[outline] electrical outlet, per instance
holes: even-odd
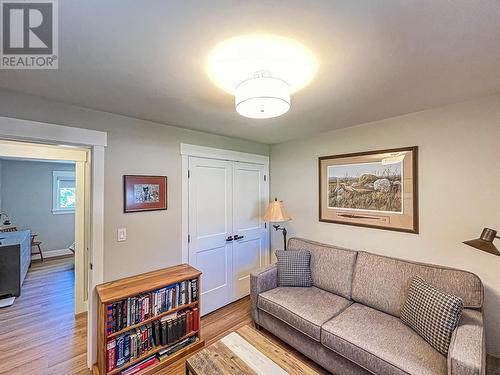
[[[127,237],[127,233],[126,228],[118,228],[117,235],[117,241],[119,242],[126,241]]]

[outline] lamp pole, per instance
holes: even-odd
[[[277,232],[278,231],[281,230],[283,234],[284,244],[284,250],[287,250],[286,245],[287,247],[286,235],[287,237],[287,231],[285,227],[281,227],[280,225],[273,225],[273,226]]]

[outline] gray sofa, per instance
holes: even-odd
[[[329,371],[338,375],[361,374],[401,375],[406,374],[424,375],[435,374],[464,375],[485,373],[485,344],[482,309],[483,299],[483,287],[480,279],[474,273],[427,264],[416,263],[377,255],[361,251],[355,251],[292,237],[288,243],[288,250],[310,250],[313,288],[277,287],[277,265],[272,265],[251,274],[251,292],[252,316],[256,325],[269,331]],[[417,274],[441,290],[459,296],[464,300],[465,308],[460,324],[453,334],[448,357],[443,356],[410,328],[402,323],[399,317],[410,278]]]

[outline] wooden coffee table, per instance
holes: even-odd
[[[321,374],[284,349],[275,344],[251,326],[246,325],[188,358],[186,362],[186,374],[197,375],[223,375],[227,374],[236,375],[251,375],[260,374],[264,375],[305,374]]]

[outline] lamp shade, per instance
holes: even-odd
[[[264,221],[275,222],[283,222],[291,220],[291,218],[286,211],[286,210],[282,201],[278,201],[276,197],[275,200],[269,203],[266,212],[264,216]]]
[[[497,231],[488,228],[484,228],[481,234],[480,238],[467,241],[464,241],[463,243],[483,251],[496,255],[500,255],[500,252],[493,243],[494,239],[500,237],[496,237]]]
[[[259,72],[255,77],[244,81],[237,86],[235,93],[235,104],[237,112],[241,115],[249,118],[262,119],[276,117],[286,113],[290,108],[290,89],[288,85],[285,81],[269,76],[269,74]]]

